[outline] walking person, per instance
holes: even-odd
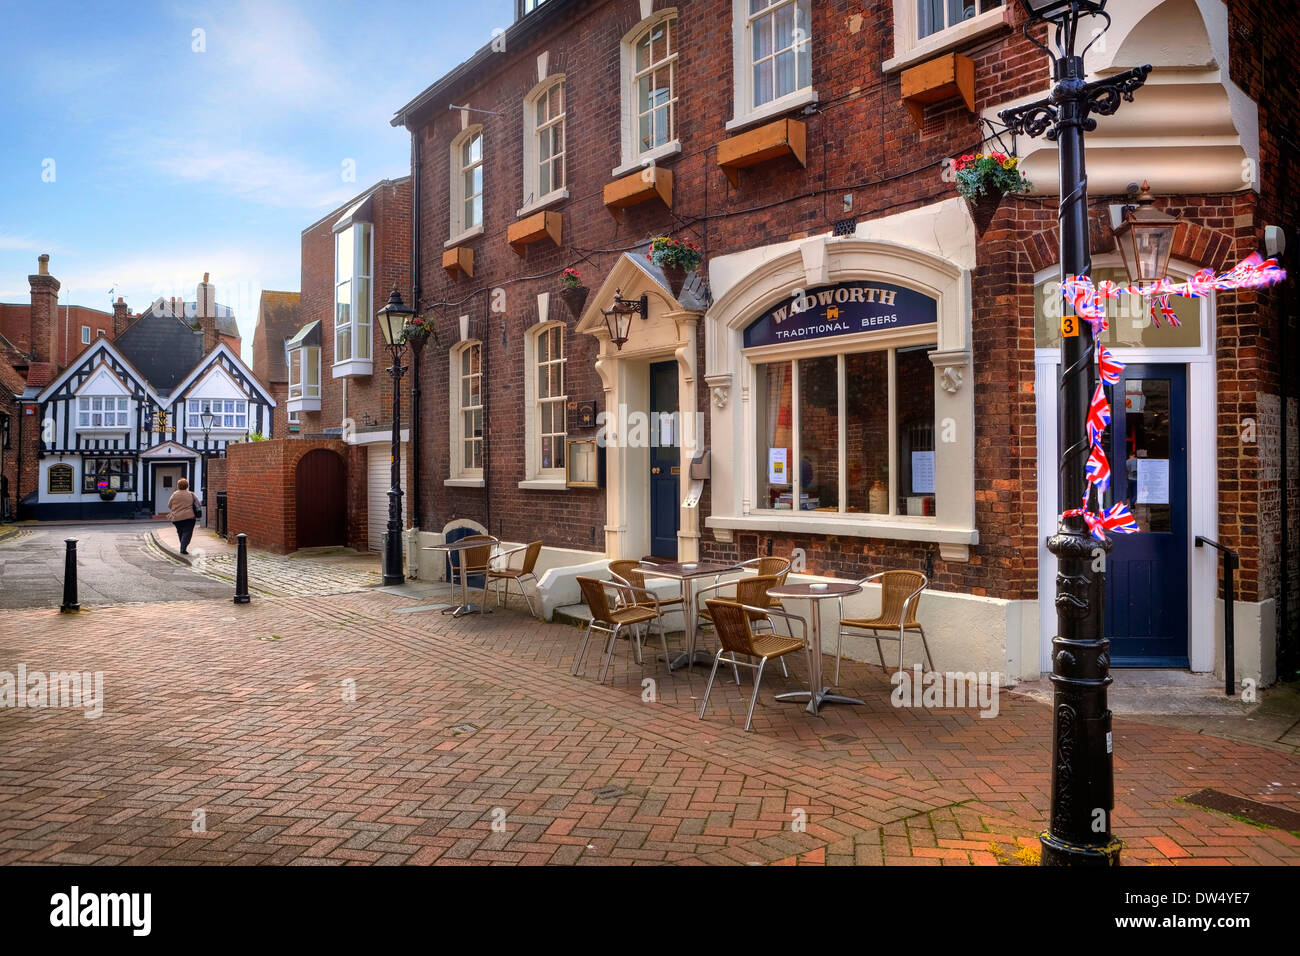
[[[181,554],[188,554],[188,547],[193,534],[199,508],[197,496],[190,491],[187,479],[181,478],[177,484],[177,489],[171,496],[168,503],[169,511],[168,517],[174,525],[177,531]]]

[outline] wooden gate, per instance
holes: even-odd
[[[337,453],[326,449],[317,449],[309,452],[300,459],[296,471],[296,526],[297,548],[346,545],[346,489],[344,461]]]

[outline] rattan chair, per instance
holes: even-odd
[[[610,562],[609,569],[616,579],[638,590],[648,591],[643,565],[637,560],[621,559]],[[682,596],[667,598],[656,596],[658,606],[665,611],[683,603]]]
[[[698,718],[703,719],[719,665],[725,653],[730,653],[733,667],[738,664],[756,669],[754,690],[750,699],[744,730],[749,732],[765,666],[768,660],[774,658],[783,659],[786,655],[801,650],[807,652],[806,625],[802,618],[765,608],[749,607],[735,601],[713,599],[708,601],[708,609],[719,638],[719,646],[701,704]],[[752,622],[756,615],[761,618],[772,614],[783,616],[799,623],[804,638],[793,638],[776,634],[774,630],[758,634],[753,631]],[[758,663],[736,660],[736,653],[758,659]],[[809,656],[810,674],[813,665]]]
[[[657,606],[641,606],[636,603],[638,596],[629,585],[615,581],[602,581],[587,577],[578,577],[577,581],[591,615],[572,673],[576,676],[582,666],[592,631],[597,630],[608,635],[599,682],[604,682],[608,672],[618,634],[625,627],[630,627],[657,619],[664,655],[669,658],[661,611]],[[608,594],[609,589],[615,590],[623,600],[622,606],[611,607]],[[634,645],[638,662],[642,660],[639,642],[634,635]],[[653,603],[653,594],[648,598]]]
[[[840,599],[840,622],[837,630],[835,684],[839,683],[842,637],[845,629],[869,632],[876,641],[882,669],[885,665],[880,640],[899,641],[899,671],[903,670],[904,638],[907,631],[918,632],[922,640],[926,663],[932,671],[934,666],[922,626],[916,617],[922,593],[928,585],[928,580],[924,574],[914,571],[897,570],[882,572],[860,579],[856,584],[863,585],[879,580],[882,588],[881,611],[875,618],[845,619],[843,615],[843,598]]]
[[[537,616],[533,608],[530,596],[524,588],[525,579],[536,585],[537,579],[534,569],[544,542],[539,540],[501,553],[496,558],[505,558],[505,567],[488,570],[488,580],[498,582],[497,593],[498,606],[501,606],[503,594],[508,607],[509,582],[514,581],[526,602],[531,615]],[[511,556],[520,552],[524,553],[520,568],[510,568]]]
[[[482,542],[480,546],[463,548],[458,553],[457,563],[453,566],[453,584],[459,580],[463,589],[468,588],[468,578],[473,575],[481,575],[483,579],[480,606],[485,605],[488,586],[488,577],[493,549],[498,542],[495,537],[488,535],[472,535],[461,539],[465,542]]]
[[[697,620],[700,626],[716,626],[707,605],[712,594],[712,599],[731,600],[753,609],[749,614],[752,628],[761,628],[776,631],[766,612],[776,604],[775,599],[769,596],[767,591],[779,583],[778,576],[758,574],[701,588],[696,594],[697,606]],[[733,586],[736,590],[731,594],[716,593]],[[738,670],[733,667],[736,683],[740,683]],[[788,677],[788,671],[782,659],[783,675]]]

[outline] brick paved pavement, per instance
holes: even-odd
[[[869,706],[828,708],[816,718],[771,696],[806,683],[802,662],[767,677],[751,735],[741,731],[745,701],[733,682],[721,683],[704,722],[690,712],[704,675],[668,677],[650,655],[642,668],[620,647],[609,685],[567,674],[582,632],[510,612],[460,619],[411,609],[411,599],[371,591],[342,595],[257,600],[242,609],[221,601],[99,608],[75,619],[40,610],[10,613],[0,645],[0,668],[104,670],[105,716],[88,720],[77,710],[0,709],[0,863],[568,863],[991,864],[1026,860],[1046,817],[1050,710],[1038,703],[1004,694],[998,719],[981,719],[972,711],[904,711],[889,706],[889,683],[878,670],[847,663],[843,683]],[[1300,862],[1300,839],[1177,802],[1185,794],[1210,786],[1300,810],[1300,761],[1288,753],[1117,719],[1115,828],[1129,865]],[[658,700],[644,702],[643,678],[655,679]],[[206,814],[206,832],[191,831],[195,809]],[[355,681],[355,701],[344,700],[347,681]],[[807,828],[791,827],[801,811]]]

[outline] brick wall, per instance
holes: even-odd
[[[1046,89],[1046,60],[1019,34],[1018,21],[962,50],[976,61],[975,114],[959,104],[932,107],[918,129],[900,100],[900,76],[881,73],[881,62],[893,55],[892,7],[830,0],[813,4],[813,79],[820,105],[807,120],[807,168],[787,157],[741,172],[734,188],[717,166],[714,149],[732,115],[731,20],[728,4],[680,2],[678,133],[682,155],[661,162],[676,175],[673,210],[653,201],[628,210],[620,221],[604,210],[600,192],[620,162],[618,39],[640,19],[635,3],[582,2],[540,38],[522,37],[505,55],[491,58],[414,121],[420,154],[421,310],[433,315],[443,346],[458,340],[458,315],[470,315],[471,337],[485,341],[487,488],[448,488],[448,364],[445,351],[427,350],[423,371],[422,525],[437,529],[453,518],[473,518],[520,540],[538,536],[557,546],[600,549],[604,491],[524,492],[524,333],[537,319],[536,295],[559,290],[558,272],[575,265],[594,290],[622,251],[639,251],[652,234],[676,234],[702,243],[707,258],[826,232],[849,194],[859,221],[932,204],[954,194],[939,174],[943,159],[976,148],[982,137],[974,119],[985,108]],[[973,284],[972,357],[976,396],[976,523],[981,536],[967,563],[945,562],[929,546],[906,542],[769,534],[737,534],[733,544],[719,544],[705,531],[704,553],[740,557],[805,547],[812,567],[851,576],[892,567],[919,567],[931,556],[938,587],[1006,598],[1037,596],[1037,442],[1034,382],[1034,271],[1053,265],[1057,254],[1054,197],[1006,200],[979,244]],[[1264,222],[1297,222],[1296,190],[1279,191],[1280,157],[1295,165],[1280,137],[1294,126],[1296,81],[1279,49],[1298,27],[1293,9],[1265,19],[1246,3],[1229,3],[1234,81],[1260,100],[1264,179],[1260,195],[1186,196],[1159,204],[1187,220],[1175,256],[1215,267],[1231,264],[1258,247]],[[1222,522],[1219,533],[1242,547],[1244,593],[1252,598],[1270,593],[1254,537],[1277,528],[1276,504],[1258,478],[1260,448],[1233,440],[1243,416],[1257,413],[1257,391],[1278,391],[1280,359],[1276,349],[1278,291],[1218,298]],[[523,198],[520,139],[522,99],[537,82],[537,56],[547,51],[550,74],[567,73],[567,184],[571,198],[560,205],[564,244],[537,243],[519,258],[504,240]],[[440,252],[448,234],[449,143],[461,130],[459,114],[446,109],[447,100],[499,113],[472,117],[484,125],[485,235],[466,241],[475,252],[475,276],[454,281],[441,269]],[[570,322],[566,350],[570,399],[602,399],[593,337],[573,335]],[[1098,242],[1113,247],[1101,222],[1106,205],[1122,197],[1091,196]],[[698,389],[698,409],[707,412],[706,389]],[[563,305],[553,301],[551,318],[564,316]],[[707,489],[700,514],[710,513]]]
[[[240,443],[229,447],[225,463],[228,504],[227,536],[231,541],[239,533],[247,534],[249,545],[278,553],[288,553],[298,549],[295,485],[297,465],[303,456],[316,449],[327,449],[344,457],[348,501],[355,502],[358,450],[339,441],[276,439],[264,442]],[[349,546],[356,547],[355,531],[349,522]],[[361,465],[361,482],[364,490],[364,465]]]

